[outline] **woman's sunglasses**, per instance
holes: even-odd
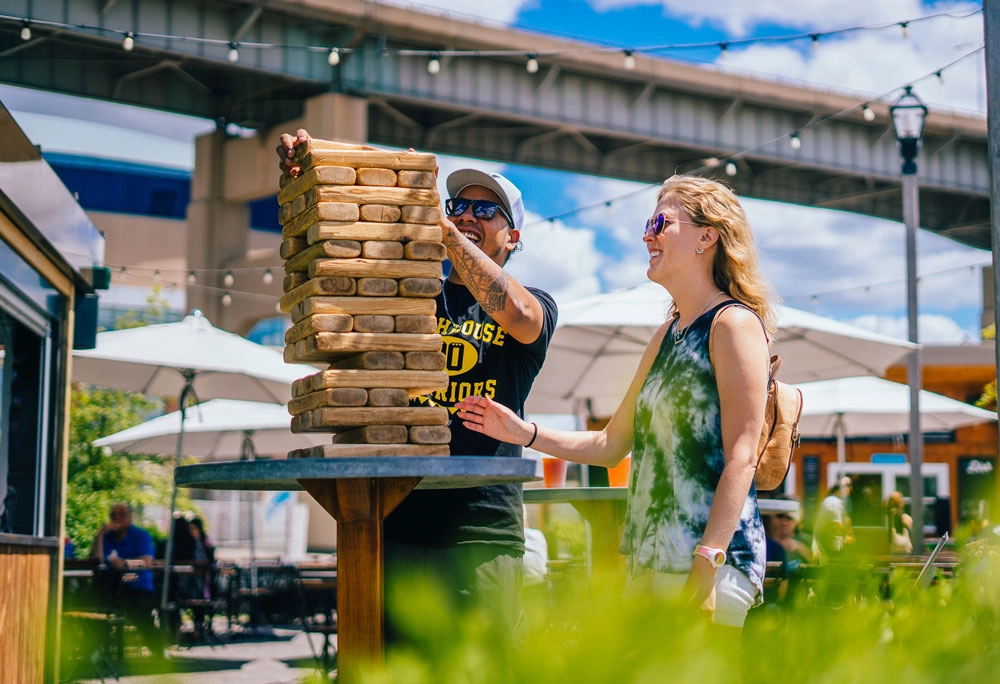
[[[672,223],[695,225],[702,225],[695,222],[687,221],[677,221],[672,219],[668,219],[662,212],[647,220],[644,231],[644,237],[652,234],[653,237],[659,236],[664,229],[666,227]]]
[[[445,208],[446,212],[449,217],[455,217],[460,216],[466,212],[471,204],[474,217],[485,220],[493,219],[498,210],[507,222],[509,226],[513,226],[513,220],[504,209],[502,205],[488,200],[477,200],[462,198],[450,198],[445,201]]]

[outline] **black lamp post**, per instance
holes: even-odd
[[[908,85],[903,94],[890,109],[902,159],[903,218],[906,229],[908,341],[918,344],[917,267],[916,237],[919,224],[919,197],[916,162],[928,109],[912,91]],[[918,549],[922,550],[923,530],[923,520],[922,435],[920,421],[919,395],[921,384],[921,352],[919,346],[910,353],[907,375],[910,392],[910,425],[908,447],[910,466],[910,495],[913,530]]]

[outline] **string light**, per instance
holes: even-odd
[[[726,60],[728,57],[728,50],[729,42],[723,42],[719,43],[720,57],[722,60]]]
[[[186,277],[186,281],[187,285],[192,286],[197,283],[197,276],[193,270],[189,271]]]
[[[221,304],[225,307],[229,307],[232,303],[232,296],[227,290],[222,296],[221,300]]]
[[[865,121],[872,122],[874,121],[876,117],[875,113],[867,103],[862,106],[862,115]]]
[[[133,51],[134,45],[134,33],[130,31],[126,33],[126,34],[123,40],[122,47],[124,51],[129,52]]]
[[[329,66],[337,66],[340,62],[340,53],[338,48],[331,48],[328,55],[327,59]]]
[[[231,287],[234,283],[234,276],[232,271],[227,271],[224,275],[223,279],[223,283],[226,288]]]
[[[24,20],[22,23],[22,27],[20,31],[20,37],[22,41],[29,41],[32,37],[32,32],[30,26],[30,21]]]
[[[120,269],[120,281],[123,283],[127,282],[127,271],[125,266],[121,266]]]
[[[942,72],[940,70],[936,72],[935,73],[935,74],[939,82],[939,84],[944,85],[944,80]]]
[[[732,177],[737,176],[738,169],[736,164],[732,161],[728,161],[725,165],[725,172],[727,176]]]
[[[160,272],[157,268],[157,270],[154,270],[153,277],[154,283],[159,285],[160,281]]]
[[[526,65],[526,71],[531,74],[537,73],[539,69],[539,64],[536,53],[530,53],[527,60]]]
[[[239,58],[239,44],[235,42],[229,42],[229,47],[227,55],[227,59],[230,63],[234,63],[238,62]]]
[[[622,52],[624,53],[623,66],[627,70],[634,70],[636,67],[636,60],[633,53],[633,50],[627,49]]]
[[[818,51],[819,44],[820,34],[814,32],[811,36],[811,48],[814,53]]]
[[[902,30],[902,34],[903,38],[909,38],[909,33],[908,22],[904,22],[898,23]]]
[[[793,149],[797,150],[801,148],[802,141],[797,131],[790,136],[789,141],[790,145]]]
[[[429,74],[434,75],[439,74],[441,67],[440,57],[439,53],[433,53],[427,64],[427,70]]]
[[[270,286],[273,282],[274,277],[271,269],[269,267],[264,273],[262,277],[263,283],[266,286]]]

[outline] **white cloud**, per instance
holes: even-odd
[[[921,314],[918,319],[918,339],[923,344],[940,344],[942,345],[971,343],[981,338],[978,330],[965,330],[949,317],[932,314]],[[908,339],[908,322],[906,317],[896,317],[868,314],[848,321],[853,325],[899,339]]]
[[[548,292],[558,301],[567,301],[574,298],[600,293],[602,289],[598,275],[602,262],[601,253],[594,247],[595,233],[587,228],[572,228],[560,221],[537,223],[542,217],[528,212],[525,224],[535,224],[522,232],[523,249],[511,258],[506,267],[507,271],[522,284],[538,287]]]

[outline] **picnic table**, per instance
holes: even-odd
[[[338,581],[337,585],[339,681],[349,683],[362,663],[381,663],[384,656],[384,568],[382,524],[386,516],[414,489],[452,489],[494,484],[520,483],[535,479],[535,461],[514,458],[453,456],[449,457],[388,456],[382,457],[308,458],[211,463],[183,466],[174,471],[178,486],[205,489],[288,491],[305,489],[338,522]]]

